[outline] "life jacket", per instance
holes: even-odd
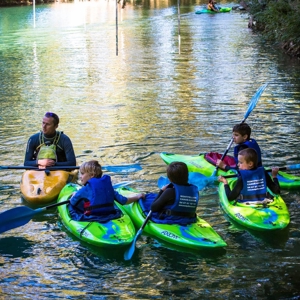
[[[180,185],[172,183],[175,189],[175,196],[176,194],[175,202],[171,205],[165,207],[166,214],[169,215],[188,217],[194,217],[195,215],[196,209],[198,204],[199,198],[198,188],[194,185],[190,184],[191,185]]]
[[[164,224],[178,224],[184,226],[193,223],[197,221],[196,209],[199,199],[199,195],[197,186],[191,185],[186,186],[174,184],[172,183],[175,189],[175,200],[173,204],[165,207],[162,212],[153,212],[151,218],[154,222]]]
[[[267,196],[267,186],[265,174],[265,171],[263,167],[258,167],[257,169],[253,170],[239,170],[243,183],[243,188],[241,192],[238,200],[239,202],[258,201],[263,201]]]
[[[234,157],[237,165],[238,163],[238,154],[240,150],[241,146],[246,146],[253,149],[257,152],[258,158],[258,167],[261,167],[262,165],[261,152],[260,148],[255,139],[250,139],[241,144],[238,144],[238,145],[234,147]]]
[[[49,141],[45,142],[44,138],[44,134],[41,132],[40,131],[39,139],[40,145],[36,148],[37,156],[37,160],[42,159],[52,159],[56,161],[57,161],[56,147],[58,146],[59,148],[58,143],[62,132],[58,131],[56,131],[56,134],[52,143]]]
[[[93,178],[89,179],[87,183],[92,189],[93,193],[93,197],[84,203],[84,215],[105,215],[117,213],[114,206],[114,190],[111,181],[110,176],[104,175],[100,178]]]

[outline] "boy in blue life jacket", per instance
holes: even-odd
[[[174,224],[174,223],[183,225],[196,222],[197,215],[196,214],[196,209],[198,204],[199,198],[198,188],[194,185],[188,183],[188,169],[186,164],[182,162],[172,162],[167,168],[167,176],[171,183],[163,187],[158,194],[151,205],[152,215],[152,219],[156,222],[170,224]]]
[[[279,168],[274,166],[272,169],[272,180],[267,171],[262,167],[258,167],[258,158],[257,154],[255,150],[251,148],[246,148],[248,149],[241,150],[238,155],[238,160],[239,174],[237,182],[232,191],[231,190],[226,179],[221,176],[218,179],[219,182],[223,182],[224,184],[226,194],[229,201],[237,200],[239,202],[259,201],[260,202],[270,197],[267,192],[268,187],[272,192],[276,194],[280,194],[280,188],[277,176]]]
[[[70,202],[69,209],[72,219],[79,221],[92,221],[104,222],[121,217],[121,211],[115,207],[114,200],[118,201],[120,204],[125,205],[145,197],[144,193],[139,193],[131,197],[127,198],[121,195],[113,188],[110,176],[106,175],[101,175],[103,174],[101,166],[98,161],[92,160],[82,164],[80,167],[80,177],[83,187],[72,195]]]
[[[247,148],[251,148],[255,150],[257,154],[258,159],[257,166],[260,167],[262,166],[261,151],[259,146],[255,139],[251,138],[250,137],[251,133],[251,129],[249,125],[246,123],[239,123],[234,126],[232,132],[233,130],[232,136],[233,140],[236,145],[234,148],[234,158],[237,166],[235,169],[239,168],[238,167],[238,153],[242,150]],[[219,159],[218,161],[217,159],[216,165],[220,168],[226,171],[227,171],[233,168],[229,166]]]

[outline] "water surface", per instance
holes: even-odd
[[[247,121],[262,149],[263,160],[267,166],[299,163],[299,146],[300,68],[298,63],[276,51],[247,28],[247,16],[238,12],[214,15],[197,15],[193,13],[204,3],[189,1],[181,3],[180,40],[178,36],[177,3],[163,1],[147,3],[136,1],[127,3],[125,9],[118,8],[118,31],[116,31],[116,9],[114,1],[89,1],[36,6],[35,21],[32,7],[0,8],[0,106],[0,165],[22,165],[28,136],[40,130],[43,112],[54,111],[62,118],[59,128],[72,138],[78,163],[91,159],[98,159],[104,165],[128,163],[140,163],[144,169],[136,173],[124,174],[111,174],[113,182],[136,180],[133,186],[143,191],[157,191],[157,179],[165,173],[165,166],[158,154],[163,151],[176,153],[193,154],[215,151],[224,152],[230,140],[233,125],[242,121],[251,98],[262,84],[270,82]],[[198,213],[227,241],[228,247],[223,251],[188,253],[172,249],[147,236],[140,238],[133,260],[127,263],[123,259],[124,249],[101,250],[80,242],[70,235],[61,224],[55,209],[34,217],[28,224],[2,234],[0,238],[0,294],[3,299],[183,299],[299,299],[300,199],[299,191],[282,191],[291,215],[291,223],[284,231],[268,234],[253,232],[234,226],[224,215],[219,206],[217,188],[202,190]],[[2,170],[0,180],[0,212],[25,204],[21,201],[19,185],[22,170]]]

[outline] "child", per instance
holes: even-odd
[[[251,133],[251,129],[249,125],[246,123],[242,123],[235,125],[233,128],[233,132],[232,136],[234,141],[236,145],[234,148],[234,158],[236,162],[237,166],[238,164],[238,153],[242,150],[248,148],[252,148],[257,152],[258,158],[257,166],[260,167],[262,166],[261,153],[260,148],[256,141],[254,139],[250,138]],[[220,168],[226,171],[230,170],[232,168],[228,166],[222,161],[218,159],[216,165]]]
[[[163,187],[151,205],[152,215],[152,220],[158,219],[159,223],[173,224],[174,223],[183,225],[196,222],[196,210],[199,199],[198,188],[195,186],[188,183],[188,169],[186,164],[182,162],[172,162],[167,168],[167,175],[171,183]]]
[[[72,219],[79,221],[85,221],[96,220],[102,222],[118,218],[121,214],[120,210],[116,209],[114,205],[114,199],[123,205],[131,203],[146,196],[142,193],[136,194],[134,197],[126,198],[115,191],[112,185],[110,176],[106,175],[102,175],[101,165],[95,159],[82,164],[80,167],[80,178],[84,186],[71,196],[69,208]]]
[[[263,167],[258,167],[257,164],[258,158],[257,154],[255,150],[250,148],[239,151],[238,158],[239,176],[235,186],[231,192],[231,190],[226,179],[221,176],[218,179],[219,182],[223,182],[225,186],[225,189],[228,200],[230,201],[238,199],[238,202],[258,201],[262,201],[266,198],[268,198],[267,191],[267,186],[274,194],[280,194],[280,188],[277,176],[279,168],[274,166],[272,169],[272,173],[273,181],[270,177],[267,171],[265,171]]]
[[[209,0],[209,3],[207,5],[207,9],[213,11],[218,12],[219,10],[219,9],[216,5],[216,1],[214,0]]]

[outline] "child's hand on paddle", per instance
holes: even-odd
[[[222,177],[224,176],[219,176],[218,179],[218,181],[224,183],[224,184],[228,184],[228,180],[227,182],[226,178]]]
[[[216,163],[216,166],[223,170],[225,170],[226,166],[226,165],[222,160],[218,159]]]
[[[272,177],[275,178],[276,178],[279,170],[279,167],[272,167]]]

